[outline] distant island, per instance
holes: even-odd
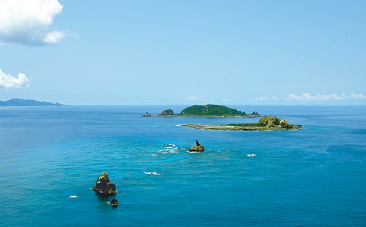
[[[23,99],[19,99],[15,98],[16,99],[12,99],[5,101],[0,101],[0,106],[63,106],[63,105],[59,103],[55,103],[40,101]]]
[[[194,105],[186,108],[181,111],[180,114],[174,114],[173,110],[169,109],[162,111],[161,114],[153,115],[156,116],[177,116],[198,117],[210,117],[214,118],[225,117],[260,117],[259,113],[254,111],[250,114],[246,114],[245,112],[239,111],[235,109],[227,107],[222,105],[217,105],[210,104],[206,105]]]
[[[183,126],[196,129],[211,130],[220,130],[243,131],[263,131],[284,130],[297,130],[302,128],[302,126],[301,125],[297,125],[289,124],[287,120],[283,120],[273,116],[265,116],[260,119],[258,123],[233,124],[185,124],[181,126]]]

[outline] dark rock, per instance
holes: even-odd
[[[192,146],[189,150],[191,152],[204,152],[204,148],[198,141],[197,139],[196,141],[196,145]]]
[[[174,114],[174,113],[172,109],[169,109],[162,111],[160,115],[163,116],[175,115]]]
[[[107,173],[103,172],[98,178],[96,182],[96,186],[93,186],[92,189],[100,195],[103,196],[111,196],[116,195],[116,185],[111,182],[110,181]]]
[[[118,201],[116,199],[112,199],[109,203],[112,207],[117,207],[118,205]]]
[[[151,117],[151,115],[147,112],[144,114],[140,116],[147,117]]]

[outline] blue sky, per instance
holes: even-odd
[[[33,99],[79,105],[168,104],[231,104],[236,105],[261,104],[366,104],[366,1],[227,1],[223,0],[197,1],[150,1],[110,1],[91,0],[87,1],[63,0],[0,0],[0,96],[0,100],[15,98]]]

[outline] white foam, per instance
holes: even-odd
[[[177,148],[177,150],[189,150],[189,148]]]
[[[143,171],[144,174],[151,175],[157,175],[155,176],[161,175],[159,173],[155,172],[147,172]]]
[[[169,153],[178,153],[176,149],[170,149],[172,150],[168,150]]]
[[[193,151],[189,151],[189,150],[186,152],[195,154],[202,153],[204,152]]]
[[[72,195],[68,197],[71,199],[74,199],[78,197],[76,195]]]

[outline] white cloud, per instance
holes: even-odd
[[[189,97],[185,100],[188,101],[203,101],[203,99],[201,98],[199,98],[195,96],[190,96],[192,97]]]
[[[57,43],[66,35],[63,33],[58,31],[55,31],[48,33],[44,39],[42,40],[46,43],[51,44]]]
[[[277,101],[281,99],[278,98],[273,96],[271,97],[258,97],[251,99],[247,100],[250,101]]]
[[[25,74],[20,73],[19,72],[18,77],[15,77],[5,73],[0,69],[0,89],[7,88],[14,88],[29,87],[29,83],[30,79],[25,76]]]
[[[312,95],[308,93],[305,93],[301,95],[291,94],[286,98],[287,100],[304,101],[322,101],[341,100],[355,100],[366,99],[366,96],[362,94],[350,93],[352,94],[348,95],[346,93],[340,94],[342,95],[334,94],[322,94]]]
[[[350,97],[349,95],[350,99],[366,99],[366,96],[362,94],[351,93]]]
[[[50,31],[50,26],[52,25],[54,17],[62,11],[63,6],[56,0],[0,0],[0,43],[17,43],[30,45],[53,44],[58,42],[66,35],[60,31]]]
[[[285,98],[278,98],[273,96],[271,97],[257,97],[252,99],[248,99],[248,101],[255,102],[260,102],[279,101],[331,101],[352,100],[366,100],[366,96],[362,94],[353,93],[349,94],[344,93],[340,95],[336,94],[322,94],[312,95],[308,93],[304,93],[300,95],[292,94],[289,95]]]

